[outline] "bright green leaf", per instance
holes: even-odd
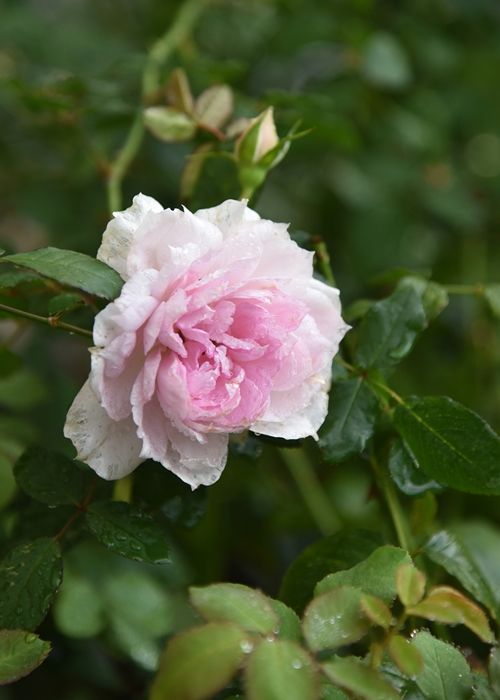
[[[382,543],[382,539],[378,533],[365,530],[342,530],[334,535],[320,540],[307,547],[292,563],[284,576],[279,597],[297,612],[301,613],[312,596],[315,584],[329,573],[349,568],[366,558]]]
[[[488,284],[484,289],[484,295],[492,312],[495,316],[500,317],[500,284]]]
[[[362,663],[360,660],[354,657],[344,657],[327,662],[322,665],[322,669],[328,678],[343,688],[353,693],[358,697],[364,700],[397,700],[401,697],[397,692],[378,672]]]
[[[494,692],[500,697],[500,647],[496,647],[491,650],[488,666],[488,673],[491,686]]]
[[[95,636],[105,628],[105,611],[103,602],[96,587],[86,578],[72,574],[65,569],[63,584],[54,606],[53,611],[54,620],[60,632],[69,637],[85,639]]]
[[[410,641],[400,635],[394,635],[389,639],[388,650],[389,654],[402,673],[411,678],[417,676],[423,669],[423,660],[420,653]]]
[[[491,644],[495,641],[485,614],[477,605],[453,588],[446,586],[440,586],[432,589],[425,598],[418,603],[407,608],[407,614],[414,615],[430,620],[448,624],[462,624],[466,626],[485,642]]]
[[[212,697],[214,693],[224,688],[237,671],[246,654],[252,650],[253,645],[244,632],[236,626],[228,623],[211,623],[204,626],[195,628],[174,637],[169,642],[160,662],[160,668],[152,686],[149,700],[204,700]]]
[[[421,600],[425,593],[426,579],[425,575],[420,571],[411,562],[399,566],[396,572],[396,586],[398,597],[405,606],[414,605]]]
[[[0,686],[12,683],[29,674],[44,662],[51,650],[51,644],[41,639],[35,634],[21,630],[0,630]]]
[[[301,640],[302,632],[300,619],[294,611],[280,600],[270,599],[271,605],[274,611],[277,615],[279,619],[279,638],[286,639],[292,641],[297,641]]]
[[[423,631],[418,633],[411,642],[420,653],[424,662],[424,670],[416,677],[416,684],[423,693],[427,700],[467,700],[472,696],[473,688],[473,678],[467,662],[461,653],[453,646],[435,638],[428,632]]]
[[[193,587],[189,589],[191,603],[202,617],[211,622],[231,622],[236,624],[246,631],[264,634],[270,634],[277,631],[279,624],[279,619],[273,608],[270,599],[259,591],[240,584],[226,583],[221,583],[202,587]]]
[[[386,545],[375,550],[365,559],[350,569],[338,571],[327,576],[318,583],[315,589],[315,595],[319,595],[343,585],[356,587],[369,594],[380,598],[386,602],[391,602],[396,596],[396,572],[399,566],[404,563],[412,563],[407,551],[390,545]]]
[[[387,630],[391,625],[393,620],[391,611],[384,601],[377,597],[367,594],[363,594],[360,601],[361,609],[370,622]]]
[[[102,544],[115,553],[134,560],[152,563],[165,563],[169,561],[169,545],[165,528],[150,515],[126,503],[120,502],[102,501],[91,504],[86,514],[86,522],[90,530]]]
[[[396,37],[386,32],[376,32],[371,37],[366,47],[362,67],[363,73],[368,81],[384,88],[399,89],[404,88],[411,79],[411,70],[405,50]]]
[[[10,551],[0,563],[0,626],[9,629],[18,629],[35,630],[45,617],[61,583],[62,573],[62,562],[58,544],[51,538],[38,538],[31,542],[21,545]]]
[[[500,439],[487,423],[475,413],[458,403],[447,397],[425,397],[411,399],[398,406],[394,415],[395,425],[421,467],[430,477],[444,484],[461,491],[480,494],[500,494]]]
[[[303,621],[303,633],[309,647],[314,652],[346,646],[359,640],[366,634],[369,628],[369,624],[361,609],[361,599],[362,593],[359,589],[348,586],[342,586],[314,598],[305,611]]]
[[[96,259],[78,252],[49,247],[30,252],[11,255],[3,258],[17,265],[28,268],[65,286],[80,289],[90,294],[110,300],[115,298],[119,295],[124,282],[117,272],[102,262]]]
[[[275,640],[262,640],[250,656],[245,672],[245,680],[246,692],[248,700],[280,700],[284,697],[288,700],[315,700],[318,696],[318,680],[312,659],[303,648],[293,642],[275,639]]]
[[[362,452],[368,441],[372,437],[379,412],[379,403],[375,395],[366,385],[362,376],[335,383],[330,393],[330,404],[327,418],[319,432],[319,444],[326,459],[335,462],[339,462],[353,454]]]

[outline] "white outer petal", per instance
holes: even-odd
[[[195,216],[211,223],[218,227],[225,239],[226,238],[238,232],[238,228],[243,222],[247,222],[260,220],[260,216],[253,210],[247,206],[248,200],[227,200],[220,204],[211,208],[201,209],[195,212]]]
[[[134,470],[143,460],[140,456],[141,444],[136,434],[136,427],[131,417],[121,421],[113,421],[101,406],[96,396],[87,380],[73,402],[68,412],[64,429],[64,435],[72,441],[77,451],[77,458],[87,464],[101,477],[108,480],[112,480],[122,478]]]
[[[97,254],[97,258],[117,271],[124,280],[128,279],[127,268],[127,261],[128,253],[136,231],[149,212],[163,212],[163,207],[153,198],[139,193],[133,199],[133,204],[125,210],[113,213],[113,219],[109,222],[103,235],[102,242]]]

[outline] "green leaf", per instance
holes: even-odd
[[[23,365],[19,357],[8,348],[0,345],[0,377],[4,377],[8,376],[17,370]]]
[[[190,587],[189,592],[191,603],[202,617],[211,622],[233,622],[246,631],[264,634],[276,633],[279,626],[279,620],[269,599],[261,592],[240,584],[226,583],[222,583],[201,587]]]
[[[338,462],[354,454],[362,452],[368,441],[372,437],[379,412],[379,401],[366,384],[361,376],[344,381],[340,381],[335,383],[330,394],[330,403],[327,418],[319,432],[319,444],[326,459],[334,462]]]
[[[23,491],[36,500],[49,505],[55,505],[76,504],[82,501],[87,490],[89,481],[86,474],[78,468],[73,461],[56,452],[38,446],[28,448],[17,461],[14,468],[14,474],[18,485]]]
[[[400,548],[389,545],[385,545],[372,552],[367,559],[357,564],[350,569],[338,571],[327,576],[318,583],[315,589],[315,596],[345,585],[357,587],[365,593],[381,598],[384,602],[391,602],[396,596],[396,572],[399,566],[404,563],[411,563],[411,559],[406,551]]]
[[[500,647],[496,647],[492,649],[490,654],[488,666],[488,673],[491,686],[496,695],[500,696]]]
[[[500,494],[500,439],[487,423],[475,413],[447,397],[412,398],[397,408],[393,417],[396,427],[423,470],[431,477],[441,483],[461,491],[480,494]]]
[[[417,604],[423,597],[425,592],[426,580],[425,575],[414,566],[412,562],[399,566],[396,572],[396,586],[398,597],[405,606],[409,606]]]
[[[446,289],[437,283],[418,277],[411,276],[403,278],[399,283],[397,287],[411,287],[420,295],[428,323],[435,319],[446,307],[449,302],[449,297]]]
[[[406,53],[403,47],[395,36],[386,32],[375,32],[371,37],[366,47],[362,69],[364,75],[368,81],[382,87],[396,89],[404,88],[411,80],[411,70]]]
[[[348,586],[342,586],[314,598],[305,611],[303,621],[303,633],[309,647],[314,652],[330,649],[335,649],[356,642],[366,634],[369,628],[368,620],[362,615],[361,606],[361,599],[362,593],[359,589]]]
[[[93,295],[109,300],[115,299],[119,295],[124,282],[117,272],[99,260],[78,252],[49,247],[30,252],[11,255],[2,259],[30,269],[63,285],[81,290]]]
[[[415,680],[417,685],[427,700],[467,700],[472,696],[473,688],[473,678],[469,667],[463,655],[454,647],[435,638],[429,632],[419,632],[412,640],[413,645],[420,653],[424,661],[424,669]]]
[[[366,530],[342,530],[332,536],[322,539],[306,548],[292,563],[285,574],[278,597],[300,614],[312,596],[315,584],[327,574],[342,569],[348,568],[369,556],[382,542],[381,536],[377,533]]]
[[[488,678],[481,672],[473,672],[474,691],[473,700],[498,700],[498,696],[489,685]]]
[[[12,683],[29,674],[44,662],[51,650],[51,643],[42,640],[35,634],[21,630],[0,630],[0,686]]]
[[[300,641],[302,636],[302,631],[300,619],[294,610],[293,610],[282,602],[274,599],[270,599],[271,604],[274,611],[277,615],[279,619],[279,638],[286,639],[292,641]]]
[[[197,124],[190,116],[171,107],[157,106],[145,108],[143,113],[145,126],[155,137],[162,141],[170,143],[188,141],[195,135],[197,128]]]
[[[321,686],[320,693],[320,700],[349,700],[347,696],[343,691],[336,687],[328,683],[323,682]]]
[[[398,700],[400,696],[394,688],[375,670],[367,666],[358,659],[354,657],[346,657],[337,659],[322,664],[322,668],[326,676],[335,683],[364,700]]]
[[[51,538],[39,538],[29,543],[21,545],[12,550],[0,563],[0,627],[11,629],[19,629],[34,630],[44,619],[56,594],[62,580],[62,562],[58,544]]]
[[[389,654],[402,673],[411,678],[416,676],[423,671],[423,660],[419,651],[412,645],[410,641],[400,635],[394,635],[389,639],[388,650]]]
[[[225,687],[237,671],[247,653],[252,650],[253,645],[244,632],[236,626],[228,623],[212,623],[186,631],[171,639],[162,657],[159,670],[152,687],[149,700],[165,700],[169,698],[177,700],[204,700],[210,698],[215,693]]]
[[[398,438],[393,442],[389,453],[388,466],[392,478],[400,490],[407,495],[412,496],[420,495],[428,491],[440,491],[444,488],[437,481],[430,479],[426,473],[421,469],[415,459],[402,440]]]
[[[100,633],[105,628],[105,611],[103,602],[99,595],[99,591],[85,577],[74,575],[65,569],[63,584],[54,606],[53,611],[54,619],[59,630],[66,636],[79,639],[90,638]]]
[[[306,651],[297,644],[289,641],[275,639],[261,641],[251,655],[245,670],[245,681],[246,693],[248,700],[280,700],[284,697],[288,700],[316,700],[318,696],[317,688],[318,680],[312,659]]]
[[[78,294],[72,293],[64,293],[54,297],[49,301],[48,308],[48,312],[51,316],[70,311],[84,304],[82,297]]]
[[[86,514],[86,522],[90,530],[102,544],[115,553],[133,560],[158,564],[169,562],[169,545],[165,528],[148,514],[126,503],[118,502],[102,501],[91,504]]]
[[[452,625],[461,624],[466,626],[485,642],[491,645],[494,641],[494,637],[485,614],[476,604],[456,590],[447,586],[440,586],[432,589],[425,599],[414,605],[407,608],[407,613],[430,620]]]
[[[380,626],[385,629],[388,629],[391,625],[393,620],[391,611],[384,601],[377,597],[367,594],[363,594],[360,601],[361,608],[365,616],[369,619],[371,623]]]
[[[16,491],[16,484],[13,472],[12,460],[10,454],[4,454],[5,443],[2,441],[0,444],[0,510],[4,508],[12,499]]]
[[[177,110],[190,114],[193,109],[194,102],[189,83],[189,81],[185,72],[182,68],[176,68],[170,75],[166,88],[167,98],[170,104]]]
[[[373,305],[367,313],[359,327],[358,343],[354,355],[355,363],[366,369],[375,367],[384,370],[396,364],[410,352],[418,335],[426,326],[427,322],[425,313],[419,293],[411,287],[398,287],[390,297]]]
[[[233,112],[233,94],[230,86],[223,85],[214,85],[202,92],[195,102],[195,112],[197,120],[200,124],[213,128],[219,128],[225,124]]]
[[[27,283],[40,282],[41,280],[39,276],[27,270],[21,270],[13,269],[4,271],[0,270],[0,290],[9,289],[13,289],[23,284]]]
[[[485,286],[484,291],[484,295],[487,302],[492,312],[496,317],[500,317],[500,284],[491,284]]]
[[[435,533],[424,546],[424,552],[433,561],[441,566],[450,574],[458,579],[464,588],[468,591],[480,602],[488,608],[494,617],[500,618],[500,572],[497,562],[498,553],[500,546],[500,531],[489,524],[480,522],[466,522]]]

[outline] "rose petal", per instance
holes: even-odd
[[[219,228],[225,238],[226,238],[237,232],[240,224],[245,221],[256,221],[260,219],[259,215],[247,206],[247,200],[227,200],[220,204],[211,208],[201,209],[195,212],[195,216],[211,223]]]
[[[135,426],[131,418],[121,421],[113,421],[101,406],[88,380],[78,394],[68,412],[64,429],[64,435],[72,441],[77,451],[77,459],[86,463],[102,478],[110,480],[122,478],[131,472],[143,461],[140,457],[141,444],[136,434]]]
[[[122,211],[113,213],[113,219],[109,222],[103,235],[102,242],[97,254],[97,258],[114,269],[126,280],[129,276],[127,272],[127,256],[136,231],[149,212],[161,212],[164,208],[154,199],[139,193],[134,197],[132,206]]]

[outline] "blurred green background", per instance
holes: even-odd
[[[262,216],[291,223],[291,229],[325,239],[345,308],[359,298],[376,299],[390,292],[401,268],[428,275],[447,286],[499,281],[500,93],[498,89],[500,6],[496,0],[448,0],[409,2],[362,0],[230,0],[208,3],[193,35],[184,42],[164,72],[183,66],[196,94],[215,83],[228,83],[235,92],[236,116],[253,116],[271,104],[282,135],[299,119],[312,132],[292,144],[288,157],[271,174],[253,204]],[[167,27],[182,3],[159,0],[0,0],[0,247],[17,252],[52,245],[94,254],[108,218],[105,188],[107,165],[124,138],[139,103],[141,73],[148,48]],[[262,446],[250,442],[236,449],[220,483],[210,489],[208,511],[195,527],[187,530],[176,515],[173,537],[179,552],[177,565],[159,573],[119,563],[88,548],[75,558],[75,578],[85,559],[96,577],[92,584],[100,588],[100,565],[127,581],[122,610],[138,599],[155,600],[183,618],[175,591],[191,581],[234,580],[258,586],[275,595],[283,570],[300,549],[318,534],[278,453],[268,446],[257,463],[251,458]],[[459,294],[398,370],[393,382],[400,392],[450,395],[500,427],[500,326],[480,297]],[[9,460],[27,443],[37,438],[71,454],[61,435],[66,410],[89,369],[85,342],[50,330],[22,329],[3,321],[0,333],[25,360],[23,369],[0,379],[0,473],[7,474]],[[36,684],[43,683],[45,696],[72,699],[139,697],[158,650],[140,635],[152,610],[127,625],[103,620],[79,636],[60,611],[55,622],[47,621],[49,638],[61,638],[46,666],[0,698],[32,698]],[[124,183],[125,206],[139,190],[157,198],[165,206],[179,206],[179,177],[193,144],[164,144],[148,135]],[[309,446],[324,484],[346,523],[378,528],[378,503],[373,499],[371,478],[360,458],[341,466],[321,465],[313,444]],[[441,507],[440,517],[488,513],[500,523],[496,500],[450,494]],[[214,167],[205,174],[204,207],[238,192],[231,175]],[[190,525],[208,495],[181,492],[170,499]],[[175,624],[170,619],[151,636],[157,638]],[[1,547],[10,523],[3,517],[0,532]],[[150,475],[145,466],[139,478],[138,493]],[[120,594],[106,592],[103,599],[117,601]],[[166,581],[174,592],[162,599]]]

